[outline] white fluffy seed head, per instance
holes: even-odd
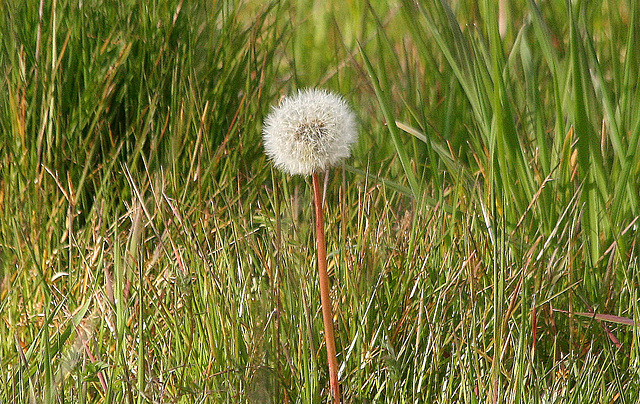
[[[357,126],[354,114],[342,97],[320,89],[308,89],[299,92],[295,95],[284,99],[279,106],[273,108],[265,120],[263,128],[263,141],[266,154],[276,167],[292,175],[309,175],[338,164],[350,156],[351,148],[357,139]]]

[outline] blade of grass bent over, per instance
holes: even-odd
[[[360,43],[358,43],[359,48],[367,71],[371,78],[371,83],[373,84],[376,95],[386,121],[388,129],[397,152],[404,172],[406,176],[413,195],[417,199],[421,199],[421,194],[420,187],[411,167],[409,159],[400,138],[400,134],[391,110],[390,101],[387,94],[382,88],[390,88],[390,87],[383,70],[379,79],[375,70]]]

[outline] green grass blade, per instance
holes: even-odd
[[[395,123],[395,119],[392,113],[390,101],[387,94],[382,88],[389,88],[389,84],[384,73],[379,77],[368,58],[365,51],[359,43],[361,55],[365,64],[366,69],[370,77],[381,109],[385,118],[387,127],[403,169],[413,196],[420,201],[422,194],[421,188],[412,168],[406,151],[404,145],[401,140],[399,130]]]

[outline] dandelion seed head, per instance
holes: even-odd
[[[355,116],[343,98],[325,90],[315,89],[300,90],[296,95],[284,99],[278,106],[274,107],[265,120],[263,128],[263,141],[266,154],[276,167],[292,175],[308,175],[337,165],[350,156],[352,145],[357,141],[357,126]]]

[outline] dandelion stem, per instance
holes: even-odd
[[[340,392],[337,372],[338,368],[337,363],[333,323],[333,317],[329,292],[329,279],[327,270],[326,247],[324,228],[322,196],[322,190],[318,175],[315,171],[312,175],[314,195],[316,224],[316,231],[318,262],[319,279],[324,328],[330,379],[331,392],[333,397],[334,404],[340,404]]]

